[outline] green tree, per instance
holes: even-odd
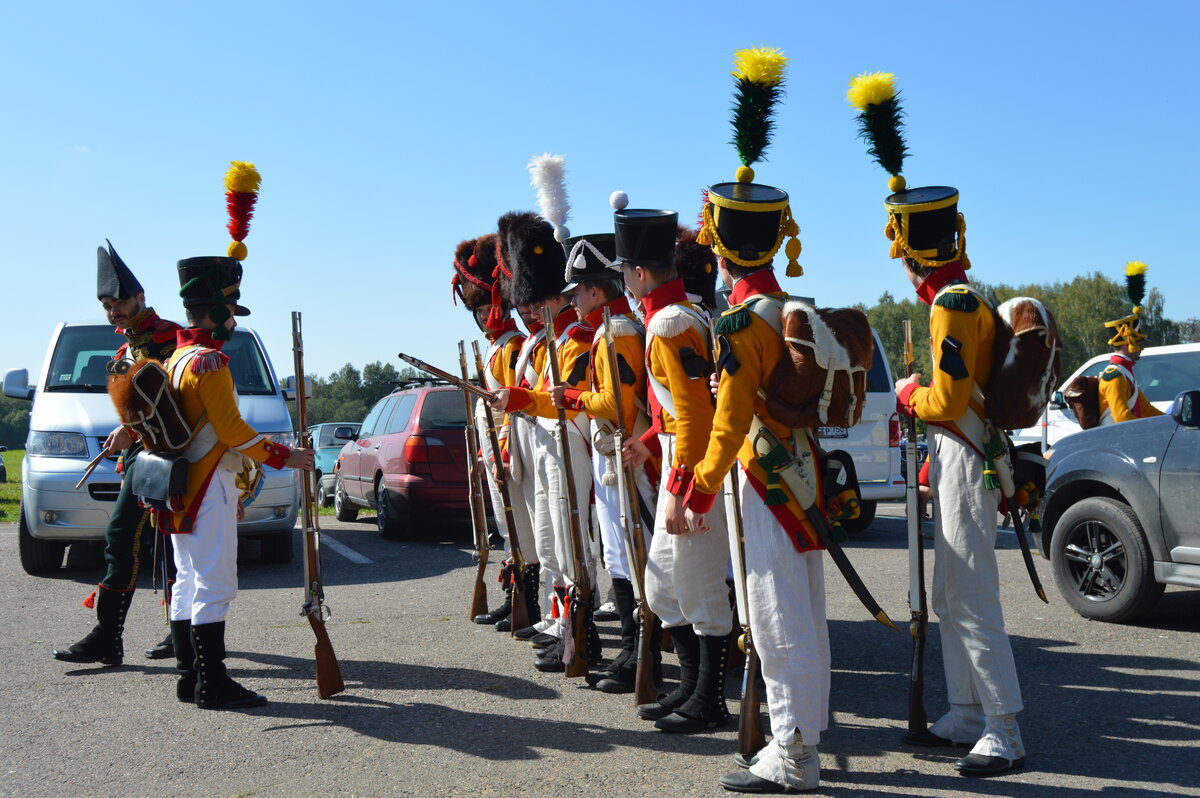
[[[0,396],[0,444],[12,449],[23,448],[29,431],[30,407],[29,401]]]

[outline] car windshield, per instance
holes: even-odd
[[[424,429],[449,428],[463,428],[466,424],[466,414],[464,401],[461,390],[440,390],[428,392],[423,402],[420,413],[420,427]]]
[[[1182,391],[1200,389],[1200,351],[1144,356],[1136,365],[1135,374],[1139,386],[1150,402],[1170,402]]]
[[[72,392],[107,392],[107,364],[126,339],[111,327],[104,325],[79,325],[64,327],[59,336],[51,362],[45,390]],[[230,367],[238,395],[270,395],[275,393],[275,387],[264,359],[253,336],[249,332],[235,330],[232,338],[221,350],[230,357]]]

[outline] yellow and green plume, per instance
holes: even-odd
[[[748,168],[763,158],[763,154],[769,145],[774,123],[774,105],[783,94],[784,74],[788,60],[778,48],[758,47],[735,51],[733,73],[736,83],[732,123],[734,132],[733,143],[743,166]]]
[[[903,135],[903,112],[899,103],[899,96],[895,84],[895,76],[891,73],[876,72],[858,75],[851,80],[846,97],[848,102],[860,111],[858,116],[859,134],[869,145],[868,152],[884,170],[894,177],[889,183],[893,191],[904,190],[904,180],[901,176],[904,159],[908,154]]]
[[[1139,261],[1132,261],[1127,263],[1125,270],[1126,284],[1126,289],[1129,300],[1135,307],[1135,313],[1139,311],[1145,295],[1145,275],[1148,269],[1147,264]]]

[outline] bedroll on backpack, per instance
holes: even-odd
[[[865,402],[866,375],[872,363],[874,340],[867,317],[859,310],[815,308],[792,299],[785,304],[782,313],[782,332],[786,352],[771,374],[765,394],[768,413],[775,419],[794,428],[829,426],[852,427],[860,420]]]
[[[1040,301],[1029,297],[1016,297],[1005,302],[995,309],[995,338],[993,368],[985,390],[985,414],[996,426],[1007,430],[1022,429],[1037,425],[1059,381],[1061,342],[1053,315]]]

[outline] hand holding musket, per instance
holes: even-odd
[[[484,496],[482,490],[484,476],[480,471],[476,457],[481,448],[474,422],[473,402],[469,393],[463,392],[466,415],[465,433],[467,452],[469,504],[477,555],[477,570],[469,610],[469,619],[488,614],[486,588],[484,576],[490,553],[490,543],[484,507]],[[464,380],[470,380],[464,344],[461,340],[459,344],[460,369]]]
[[[923,542],[920,529],[916,421],[912,415],[904,415],[908,441],[905,453],[906,463],[906,509],[909,555],[909,601],[911,616],[909,630],[914,639],[909,691],[908,718],[908,732],[912,735],[923,735],[927,729],[927,716],[924,704],[925,652],[928,618],[928,610],[925,590]],[[906,378],[916,373],[910,321],[903,319],[904,357]]]
[[[507,479],[497,478],[497,484],[503,505],[503,511],[509,534],[509,544],[513,561],[512,565],[513,569],[511,601],[512,608],[510,625],[512,634],[531,625],[524,590],[524,574],[526,562],[522,554],[513,513],[509,483]],[[485,400],[483,405],[490,446],[496,466],[500,469],[500,450],[496,424],[492,409]],[[483,360],[477,342],[472,341],[479,382],[484,385],[485,376]]]
[[[619,365],[612,327],[611,310],[607,307],[603,308],[604,321],[604,342],[609,363],[615,413],[614,460],[616,464],[618,494],[622,526],[626,534],[627,552],[640,620],[634,698],[635,706],[656,702],[657,696],[653,673],[655,640],[653,633],[654,615],[646,602],[644,575],[648,557],[640,509],[635,468],[624,456],[623,449],[629,433],[624,418]]]
[[[308,618],[316,639],[314,650],[318,691],[320,698],[327,698],[345,689],[339,665],[325,626],[325,619],[329,613],[325,604],[321,574],[319,547],[320,535],[315,504],[314,473],[309,470],[300,470],[297,475],[300,479],[302,488],[301,506],[304,541],[305,598],[300,613]],[[311,436],[307,429],[306,385],[304,373],[301,313],[292,312],[293,347],[296,385],[297,420],[301,435],[301,448],[306,450],[312,447]]]
[[[566,677],[586,676],[588,669],[586,614],[593,601],[592,589],[585,559],[585,545],[575,490],[575,480],[570,455],[567,413],[561,408],[557,409],[557,428],[561,451],[574,577],[573,598],[571,604],[569,638],[564,660]],[[561,380],[558,364],[552,312],[549,307],[542,307],[543,324],[546,330],[547,359],[551,377],[551,385],[557,385]]]

